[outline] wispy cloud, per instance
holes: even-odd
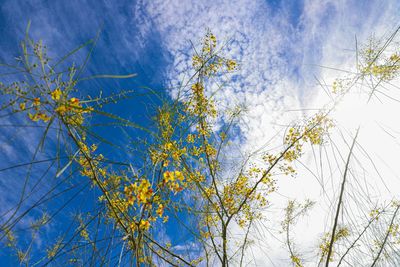
[[[239,125],[241,137],[241,152],[251,151],[263,145],[291,121],[301,116],[302,112],[289,111],[320,107],[328,100],[317,81],[329,84],[341,73],[323,67],[333,67],[345,70],[355,70],[355,38],[362,44],[372,32],[389,33],[397,26],[399,6],[398,1],[368,1],[368,6],[362,1],[311,1],[261,1],[223,0],[207,1],[155,0],[117,3],[109,1],[73,1],[55,4],[37,1],[33,4],[26,1],[3,1],[1,12],[12,27],[2,30],[6,37],[15,38],[12,42],[16,46],[23,35],[27,20],[32,19],[32,36],[43,39],[56,54],[66,52],[92,37],[102,25],[106,26],[97,48],[103,55],[97,61],[112,67],[120,65],[129,70],[136,63],[134,71],[144,68],[142,74],[151,77],[162,78],[164,66],[168,81],[167,85],[172,88],[187,78],[191,68],[192,41],[196,44],[203,36],[206,28],[210,28],[220,40],[228,42],[226,54],[233,57],[240,63],[240,67],[226,86],[218,92],[216,99],[221,107],[226,107],[242,103],[248,108]],[[281,181],[281,195],[295,197],[311,196],[320,198],[320,185],[308,174],[301,179]],[[381,146],[372,135],[361,137],[376,156],[382,157],[380,166],[396,164],[391,157],[395,147],[385,138]],[[399,110],[395,104],[386,106],[379,119],[385,118],[380,124],[391,124],[397,119],[392,116]],[[257,264],[267,266],[262,250],[254,252]],[[347,107],[349,112],[335,115],[344,126],[353,108]],[[11,160],[16,155],[4,141],[0,146]],[[282,259],[288,254],[278,249],[272,257]],[[93,66],[91,72],[111,71]],[[32,137],[26,139],[25,146],[32,146]],[[391,170],[391,177],[395,177],[398,170]],[[382,107],[377,103],[375,108],[382,111]],[[5,58],[10,55],[1,53],[0,57]],[[3,139],[8,133],[2,129]],[[394,134],[400,128],[394,125]],[[311,228],[316,229],[315,225],[321,223],[316,221]],[[163,64],[154,64],[161,59]],[[378,130],[374,135],[382,135]],[[347,123],[346,128],[353,127]]]
[[[135,10],[135,14],[140,14],[138,22],[155,28],[160,34],[163,45],[171,58],[171,63],[168,67],[168,78],[172,89],[185,79],[191,67],[192,48],[190,42],[200,40],[204,33],[204,29],[209,28],[220,38],[229,40],[228,53],[240,62],[240,69],[226,87],[218,92],[216,99],[222,107],[243,102],[249,109],[239,125],[242,138],[241,150],[245,152],[261,146],[289,122],[307,113],[307,108],[321,108],[329,100],[318,82],[326,83],[329,89],[334,79],[344,73],[328,69],[333,68],[350,71],[355,69],[356,40],[360,43],[365,42],[370,35],[375,32],[386,34],[393,32],[397,26],[399,5],[396,1],[382,2],[373,0],[366,5],[359,1],[305,1],[294,4],[292,0],[269,4],[265,1],[217,1],[210,2],[188,1],[161,1],[143,2]],[[322,202],[312,214],[313,220],[301,226],[300,242],[306,250],[315,250],[318,246],[317,241],[324,229],[324,224],[329,218],[320,214],[328,214],[323,204],[337,193],[336,184],[340,179],[341,164],[334,168],[335,176],[327,175],[326,169],[319,169],[318,162],[314,162],[314,156],[306,155],[305,161],[311,163],[312,172],[326,175],[323,186],[329,193],[321,192],[321,182],[306,170],[301,170],[301,179],[284,179],[279,182],[281,195],[274,198],[277,207],[283,207],[287,198],[313,198]],[[268,254],[274,263],[287,264],[285,247],[272,241],[273,249],[269,249],[264,240],[272,240],[257,232],[253,237],[260,242],[258,249],[254,248],[253,262],[265,266],[274,266],[265,260],[264,249],[268,249]],[[362,135],[360,140],[371,153],[389,158],[394,154],[386,138],[378,150],[370,145],[373,135]],[[349,131],[355,126],[347,123],[349,115],[343,114],[334,114],[342,130]],[[377,109],[389,124],[394,122],[389,110],[400,110],[393,105],[384,109],[378,105]],[[373,177],[374,168],[365,156],[359,155],[366,169]],[[337,141],[338,151],[335,156],[347,152],[347,145],[342,141]],[[143,36],[150,30],[146,27],[142,29]],[[298,109],[303,112],[289,111]],[[355,190],[356,184],[352,184]]]
[[[389,31],[393,29],[398,7],[395,1],[383,5],[380,1],[373,2],[366,6],[357,1],[306,1],[295,4],[290,1],[269,4],[265,1],[220,1],[209,2],[189,1],[160,1],[142,2],[134,7],[134,12],[137,23],[145,25],[141,30],[142,35],[146,36],[150,26],[159,32],[163,46],[173,60],[167,70],[171,87],[179,85],[190,74],[192,49],[190,41],[197,43],[203,36],[206,28],[210,28],[218,37],[229,41],[227,54],[232,56],[240,62],[240,69],[226,87],[218,93],[216,99],[223,106],[241,102],[247,105],[249,111],[241,126],[242,132],[249,144],[255,140],[262,145],[274,132],[269,130],[285,110],[309,106],[319,89],[315,80],[323,76],[323,66],[342,68],[354,65],[355,35],[361,41],[366,39],[373,31]]]
[[[299,105],[298,95],[293,81],[297,82],[298,76],[296,62],[298,58],[295,44],[299,36],[297,25],[293,25],[288,21],[283,7],[271,7],[264,1],[215,1],[209,2],[187,1],[183,2],[175,1],[151,1],[143,4],[145,9],[141,8],[139,12],[146,12],[145,20],[150,21],[160,33],[165,50],[172,56],[172,62],[168,69],[168,78],[172,87],[179,85],[183,80],[188,78],[191,67],[191,56],[193,52],[191,41],[195,44],[203,37],[206,28],[210,28],[223,42],[228,40],[226,54],[236,59],[240,64],[240,68],[228,85],[218,92],[216,99],[219,105],[225,107],[241,104],[247,105],[248,111],[240,127],[246,142],[246,151],[256,145],[249,140],[259,140],[260,144],[266,141],[274,132],[268,129],[288,106],[294,108]],[[294,16],[301,16],[300,12]]]

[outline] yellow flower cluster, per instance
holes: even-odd
[[[215,35],[209,31],[208,31],[204,39],[203,43],[203,47],[202,49],[203,53],[212,53],[214,48],[216,48],[217,42]]]
[[[302,146],[304,142],[308,142],[313,145],[321,145],[323,142],[323,138],[325,134],[327,134],[329,129],[333,127],[333,124],[331,120],[322,114],[317,114],[309,120],[305,126],[291,127],[285,137],[285,143],[289,149],[284,152],[283,157],[286,161],[291,162],[299,158],[302,152]]]
[[[369,214],[369,216],[373,219],[378,220],[379,218],[379,216],[382,211],[379,209],[372,209]]]
[[[188,134],[186,139],[188,143],[194,143],[195,139],[195,135],[191,134]]]
[[[209,117],[207,116],[214,117],[215,117],[217,113],[216,110],[214,103],[209,98],[205,96],[204,87],[203,83],[198,82],[196,83],[195,83],[191,86],[192,92],[193,101],[190,102],[191,106],[189,106],[188,110],[190,114],[204,118]]]
[[[60,238],[51,248],[47,250],[47,257],[50,259],[54,258],[56,256],[60,249],[62,245],[62,242]]]
[[[84,108],[78,98],[73,97],[68,100],[64,101],[59,101],[55,110],[58,115],[62,118],[64,122],[70,125],[77,126],[79,126],[83,124],[84,120],[84,114],[86,113],[90,113],[93,109],[89,107],[90,108]]]
[[[50,93],[52,99],[57,101],[60,100],[60,99],[62,95],[62,90],[61,92],[60,88],[56,88],[55,90]]]
[[[157,208],[156,212],[159,217],[162,217],[163,215],[164,209],[164,205],[163,204],[159,204],[158,208]]]
[[[172,121],[172,119],[170,111],[161,109],[159,112],[158,117],[158,122],[160,127],[162,139],[163,137],[165,140],[169,140],[170,139],[173,132]]]
[[[303,267],[303,265],[300,258],[298,256],[294,255],[292,255],[291,258],[292,263],[296,266],[294,267]]]
[[[151,198],[153,197],[153,190],[150,183],[147,179],[143,178],[140,181],[140,183],[136,182],[128,186],[124,186],[124,193],[126,198],[129,205],[134,205],[136,199],[137,203],[140,204],[146,204],[150,202],[151,202]]]
[[[34,113],[28,112],[29,119],[35,122],[40,121],[47,122],[56,114],[62,119],[64,123],[73,126],[79,126],[83,124],[84,120],[84,113],[90,113],[93,109],[89,107],[83,107],[79,99],[74,97],[68,99],[67,95],[58,87],[52,91],[47,94],[51,97],[47,98],[42,94],[43,99],[40,97],[36,97],[32,99],[25,98],[22,102],[19,103],[19,110],[24,112],[27,108],[27,104],[31,103],[28,108],[34,111]]]
[[[146,231],[149,230],[150,226],[150,222],[147,220],[141,220],[140,223],[139,228]]]
[[[165,171],[163,175],[163,185],[165,185],[169,187],[171,191],[175,192],[179,192],[183,190],[183,186],[185,186],[184,180],[185,180],[184,176],[181,171]]]
[[[266,198],[267,195],[275,191],[275,181],[268,175],[266,175],[265,170],[257,167],[253,167],[245,174],[239,175],[237,179],[231,183],[225,185],[222,194],[222,204],[227,211],[229,215],[235,214],[238,222],[239,226],[244,227],[253,219],[261,216],[260,209],[266,206],[268,202]],[[259,191],[253,191],[254,184],[250,181],[257,181],[262,178],[263,186],[262,193]],[[216,191],[213,190],[209,193],[210,197],[215,197]],[[242,203],[246,199],[244,206]]]
[[[97,146],[93,144],[90,147],[85,144],[83,140],[78,142],[78,144],[80,151],[78,157],[74,160],[80,165],[81,169],[80,172],[82,176],[84,176],[88,177],[93,180],[94,180],[95,176],[103,176],[103,178],[106,174],[106,170],[105,169],[100,167],[100,163],[102,162],[104,158],[102,154],[97,155],[93,155],[93,153],[97,150]]]
[[[322,241],[319,247],[320,248],[321,258],[323,258],[328,255],[330,244],[331,238],[331,234],[329,233],[327,233],[323,236]],[[350,235],[349,231],[347,227],[340,227],[336,232],[336,233],[334,237],[332,246],[339,241],[349,236]],[[332,249],[331,258],[328,260],[332,262],[334,253],[333,252],[333,246]]]
[[[323,143],[323,139],[324,135],[328,133],[328,130],[334,126],[332,120],[322,114],[317,114],[309,121],[307,126],[304,129],[304,140],[305,142],[309,142],[314,145],[320,145]]]
[[[146,179],[142,179],[138,187],[137,188],[137,198],[139,203],[143,203],[144,204],[148,203],[153,194],[153,190],[152,190],[150,182]]]
[[[400,57],[398,53],[394,53],[387,56],[380,53],[380,48],[374,47],[369,47],[361,51],[362,62],[361,75],[370,75],[382,81],[389,81],[396,77],[400,69]]]
[[[217,40],[214,34],[210,31],[208,31],[203,41],[202,49],[201,50],[201,54],[197,54],[192,57],[192,63],[193,67],[203,75],[208,76],[214,75],[224,67],[229,72],[236,70],[237,66],[237,62],[231,59],[227,59],[217,54]]]
[[[285,137],[285,144],[286,144],[292,147],[284,153],[283,157],[285,160],[290,162],[295,160],[300,157],[302,150],[302,146],[300,142],[299,143],[301,136],[302,138],[302,134],[298,128],[291,127]]]
[[[50,116],[44,111],[40,109],[41,105],[42,105],[41,101],[39,97],[37,97],[33,99],[31,108],[32,107],[33,108],[35,112],[34,114],[28,113],[29,119],[35,122],[42,120],[42,121],[47,122],[50,120]],[[21,110],[25,110],[26,106],[25,102],[24,102],[20,104],[20,106]]]

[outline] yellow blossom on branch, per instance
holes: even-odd
[[[51,92],[51,97],[52,99],[57,101],[58,100],[59,100],[62,94],[61,90],[59,89],[61,88],[56,88],[55,90]]]

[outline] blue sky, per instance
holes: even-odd
[[[79,89],[82,95],[95,95],[101,90],[107,95],[126,89],[144,92],[143,87],[150,87],[166,98],[174,98],[177,92],[175,87],[189,78],[192,48],[189,41],[198,42],[209,27],[220,40],[228,43],[226,54],[236,59],[240,64],[239,71],[232,76],[220,78],[222,82],[232,79],[223,90],[216,95],[217,102],[224,107],[239,104],[247,106],[249,110],[238,126],[240,134],[236,139],[243,153],[264,145],[281,125],[300,116],[284,113],[289,109],[299,109],[316,106],[320,94],[316,79],[332,80],[332,74],[319,66],[347,68],[354,63],[355,35],[362,42],[375,32],[386,34],[398,25],[400,5],[397,1],[264,1],[258,0],[172,1],[114,1],[108,0],[76,1],[40,1],[0,0],[0,62],[10,62],[20,51],[19,44],[24,35],[27,24],[31,21],[30,36],[35,39],[42,39],[48,47],[50,57],[57,57],[66,53],[100,33],[93,53],[83,75],[88,76],[96,74],[125,74],[136,73],[137,77],[125,80],[112,80],[108,79],[84,82]],[[34,133],[22,134],[10,129],[0,128],[0,146],[4,152],[0,156],[0,169],[12,163],[25,162],[19,155],[32,153]],[[143,125],[148,125],[151,114],[146,108],[149,102],[157,103],[157,99],[132,98],[105,108],[109,111]],[[107,130],[99,128],[99,133],[122,146],[128,140],[119,138],[119,129]],[[6,182],[0,182],[3,203],[15,201],[14,197],[7,194]],[[88,46],[70,59],[81,63],[88,51]],[[0,252],[0,262],[13,265],[6,253]],[[131,131],[132,135],[141,136],[140,131]],[[6,172],[1,172],[0,177],[10,177]],[[53,237],[55,233],[49,230],[49,238]],[[177,234],[176,228],[167,234]],[[125,154],[117,154],[122,159]],[[19,186],[15,181],[11,186]],[[12,145],[6,142],[11,139]]]
[[[166,96],[166,93],[162,88],[166,58],[160,46],[159,38],[156,33],[143,42],[140,37],[135,35],[139,26],[129,21],[130,13],[126,6],[134,4],[130,2],[108,9],[107,4],[96,1],[85,3],[66,1],[57,3],[52,1],[28,1],[24,2],[5,1],[1,2],[0,29],[2,36],[0,57],[2,62],[11,62],[21,51],[19,44],[23,38],[29,20],[31,23],[30,36],[36,40],[42,39],[47,46],[50,57],[59,57],[96,36],[98,31],[102,30],[84,76],[89,76],[95,74],[125,74],[136,73],[138,78],[126,80],[101,80],[82,82],[79,94],[97,96],[101,89],[106,96],[125,90],[134,90],[138,92],[144,92],[141,88],[145,86],[153,88]],[[32,257],[42,256],[47,246],[54,243],[56,237],[70,226],[61,222],[71,222],[72,212],[78,210],[82,212],[92,210],[96,194],[88,190],[88,184],[75,181],[79,186],[42,205],[37,211],[30,212],[26,219],[19,223],[18,229],[23,229],[28,226],[30,221],[41,216],[43,212],[51,214],[74,196],[74,200],[69,206],[56,216],[49,227],[44,229],[40,239],[36,240],[34,244],[41,253]],[[7,128],[2,128],[1,136],[3,152],[7,143],[8,153],[2,153],[1,168],[10,166],[17,163],[29,161],[35,148],[40,131],[30,130],[26,131]],[[141,97],[122,101],[117,105],[106,107],[106,109],[145,126],[150,115],[145,109],[148,99]],[[1,175],[2,199],[2,213],[12,206],[17,202],[22,180],[17,180],[15,174],[23,178],[26,174],[26,168],[15,172],[3,171]],[[54,164],[53,169],[45,176],[45,180],[39,184],[40,189],[35,192],[28,200],[24,209],[41,197],[41,195],[57,183],[54,177]],[[121,131],[116,129],[109,131],[99,128],[98,132],[104,137],[122,146]],[[16,259],[10,250],[4,249],[0,254],[0,261],[2,266],[12,266],[16,265]],[[69,64],[75,61],[80,65],[88,51],[87,47],[72,58]],[[33,168],[32,173],[41,173],[50,165],[45,163]],[[53,155],[49,153],[39,153],[38,158],[46,158]],[[19,239],[29,239],[29,231],[25,231]],[[113,159],[122,160],[122,154],[114,155]],[[68,185],[57,188],[56,192],[60,192],[69,186]],[[39,179],[38,175],[32,175],[32,180]],[[3,123],[10,122],[3,118]],[[132,131],[132,136],[139,133]],[[103,147],[103,153],[108,150]],[[108,156],[114,153],[104,153]],[[32,182],[30,188],[34,187]],[[84,205],[80,203],[90,203]]]

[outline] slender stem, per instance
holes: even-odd
[[[329,265],[330,259],[332,252],[333,245],[335,241],[335,236],[336,230],[338,223],[339,215],[343,197],[345,187],[345,183],[346,183],[349,166],[350,161],[359,131],[359,127],[356,132],[354,139],[353,137],[353,142],[350,149],[347,159],[346,163],[342,182],[341,187],[336,213],[330,241],[329,245],[329,249],[327,255],[326,262],[325,266],[328,267]]]
[[[376,264],[381,254],[388,239],[391,232],[392,227],[394,222],[394,220],[400,208],[400,205],[397,205],[397,207],[392,218],[386,234],[383,242],[378,253],[373,262],[371,266],[372,267]]]

